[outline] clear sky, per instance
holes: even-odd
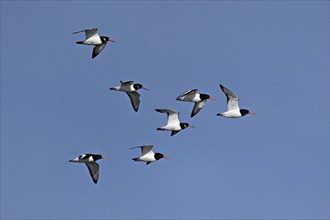
[[[170,218],[258,219],[329,219],[329,1],[93,1],[1,1],[1,219],[77,219],[92,218],[103,219]],[[85,37],[83,33],[73,35],[74,31],[98,27],[101,34],[112,38],[118,42],[107,46],[97,58],[91,60],[92,46],[74,44]],[[240,106],[258,113],[238,119],[219,118],[215,114],[226,111],[226,99],[219,87],[219,82],[234,91],[240,98]],[[170,133],[155,130],[166,123],[166,116],[154,111],[155,107],[179,110],[181,121],[195,125],[196,129],[186,129],[171,138]],[[126,94],[108,89],[119,84],[119,80],[139,82],[151,90],[142,92],[139,112],[134,112]],[[187,90],[197,88],[201,92],[210,94],[217,101],[208,101],[205,107],[193,118],[189,118],[193,104],[174,100],[178,95]],[[99,153],[111,159],[100,161],[100,176],[98,184],[93,183],[84,164],[74,164],[67,161],[84,153]],[[160,152],[171,158],[147,165],[130,160],[140,154],[140,150],[128,148],[152,143],[156,152]]]

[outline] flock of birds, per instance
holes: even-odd
[[[224,86],[220,84],[221,89],[227,97],[227,111],[216,115],[228,118],[239,118],[249,114],[254,114],[256,113],[245,109],[240,109],[238,103],[239,99],[236,94]],[[100,36],[97,32],[97,28],[92,29],[88,29],[75,32],[73,34],[85,32],[86,39],[82,41],[77,41],[76,44],[94,45],[92,56],[94,58],[103,50],[108,42],[116,42],[107,36]],[[188,123],[179,122],[179,112],[171,109],[155,109],[155,111],[167,114],[167,124],[164,126],[156,129],[163,131],[171,131],[171,136],[172,136],[187,128],[194,128],[194,126]],[[208,100],[216,100],[207,94],[198,93],[198,89],[194,89],[183,92],[175,100],[187,102],[193,102],[194,106],[191,113],[191,117],[194,117],[205,105]],[[128,82],[120,81],[121,85],[109,89],[111,90],[125,92],[129,97],[133,108],[136,113],[139,110],[140,100],[140,95],[137,91],[141,89],[149,90],[142,85],[129,80]],[[83,154],[75,158],[68,162],[85,163],[95,184],[98,182],[99,174],[99,166],[96,161],[101,159],[108,160],[99,154]],[[141,156],[132,159],[132,160],[146,162],[147,165],[162,158],[169,159],[169,158],[161,153],[154,153],[152,149],[153,145],[147,145],[145,146],[133,147],[129,149],[140,148],[141,150]]]

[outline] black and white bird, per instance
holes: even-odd
[[[198,89],[192,89],[194,90],[189,90],[184,92],[175,99],[179,101],[193,102],[195,103],[194,107],[191,113],[191,117],[193,117],[205,106],[206,102],[208,99],[212,100],[216,100],[213,98],[209,96],[211,95],[206,94],[202,94],[198,92]]]
[[[161,153],[154,153],[152,149],[154,147],[151,145],[144,145],[146,146],[141,146],[129,148],[132,149],[137,148],[141,148],[141,153],[143,154],[139,157],[134,158],[131,160],[138,161],[146,162],[146,166],[147,165],[158,160],[163,158],[168,159],[170,159],[169,158]]]
[[[190,127],[190,128],[194,128],[194,126],[189,124],[190,123],[184,123],[180,122],[178,118],[179,112],[175,111],[176,110],[164,109],[155,109],[155,111],[162,113],[166,113],[167,115],[167,120],[168,120],[166,125],[160,128],[157,128],[157,130],[164,130],[171,131],[171,136],[175,135],[175,134],[184,129]]]
[[[238,118],[244,116],[248,114],[257,114],[254,112],[250,111],[246,109],[240,109],[238,103],[239,99],[237,95],[235,95],[232,91],[220,84],[220,87],[221,89],[225,94],[227,98],[227,111],[222,113],[218,113],[217,116],[221,116],[229,118]]]
[[[98,28],[91,28],[93,29],[88,29],[75,32],[72,34],[76,34],[81,32],[85,32],[86,38],[85,40],[75,42],[78,44],[92,45],[96,46],[93,48],[92,58],[95,58],[105,47],[108,41],[109,42],[116,42],[110,38],[106,36],[100,36],[97,32]]]
[[[120,91],[125,92],[129,96],[133,109],[137,112],[139,108],[140,102],[140,95],[137,91],[137,90],[142,89],[149,90],[140,84],[136,84],[132,81],[125,81],[127,82],[120,81],[121,85],[119,86],[110,88],[110,90]]]
[[[104,158],[102,155],[98,154],[83,154],[78,157],[68,161],[70,162],[81,163],[85,163],[88,168],[91,178],[92,176],[93,182],[96,184],[98,182],[99,174],[99,167],[98,163],[96,163],[97,160],[102,159],[107,160],[107,158]]]

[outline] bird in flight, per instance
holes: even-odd
[[[225,94],[227,98],[227,111],[222,113],[218,113],[217,116],[221,116],[229,118],[237,118],[242,117],[248,114],[257,114],[254,112],[250,111],[246,109],[240,109],[238,104],[239,98],[239,97],[230,90],[222,85],[220,83],[220,87],[221,89]]]
[[[121,85],[119,86],[110,88],[110,90],[120,91],[124,92],[129,96],[133,109],[137,112],[139,108],[140,102],[140,95],[137,91],[137,90],[142,89],[149,90],[140,84],[136,84],[132,81],[128,81],[124,82],[125,81],[120,81]]]
[[[176,100],[180,101],[193,102],[195,103],[194,108],[193,108],[191,113],[191,117],[194,117],[205,105],[207,100],[209,99],[212,100],[216,100],[213,98],[209,96],[211,95],[206,94],[202,94],[198,92],[198,89],[192,89],[194,90],[189,90],[184,92],[177,97]]]
[[[99,164],[95,162],[100,159],[108,160],[105,158],[101,155],[99,154],[83,154],[78,157],[71,160],[69,160],[69,162],[80,163],[85,163],[88,168],[91,178],[92,176],[93,182],[96,184],[98,182],[99,174]]]
[[[164,130],[171,131],[171,136],[175,135],[175,134],[184,129],[190,127],[190,128],[194,128],[194,126],[189,124],[190,123],[184,123],[180,122],[178,118],[179,112],[175,111],[176,110],[164,109],[155,109],[155,111],[162,113],[166,113],[167,115],[167,124],[164,126],[160,128],[157,128],[157,130]]]
[[[137,148],[141,148],[141,153],[143,154],[139,157],[134,158],[131,160],[138,161],[146,162],[146,166],[147,165],[158,160],[163,158],[168,159],[170,159],[169,158],[161,153],[154,153],[152,149],[154,147],[151,145],[144,145],[146,146],[141,146],[129,148],[132,149]]]
[[[81,32],[85,32],[85,35],[86,39],[82,41],[78,41],[76,42],[77,44],[94,45],[92,56],[92,59],[94,59],[105,47],[108,41],[109,42],[117,42],[106,36],[100,36],[97,32],[98,28],[93,28],[91,29],[87,29],[75,32],[72,34],[76,34]]]

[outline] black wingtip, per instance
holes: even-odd
[[[92,53],[92,59],[93,59],[100,53],[96,53],[95,50],[96,46],[95,46]]]
[[[182,130],[176,130],[178,131],[173,130],[171,133],[171,137],[172,136],[176,134]]]
[[[225,87],[221,84],[219,84],[222,91],[226,94],[225,89],[228,89]]]

